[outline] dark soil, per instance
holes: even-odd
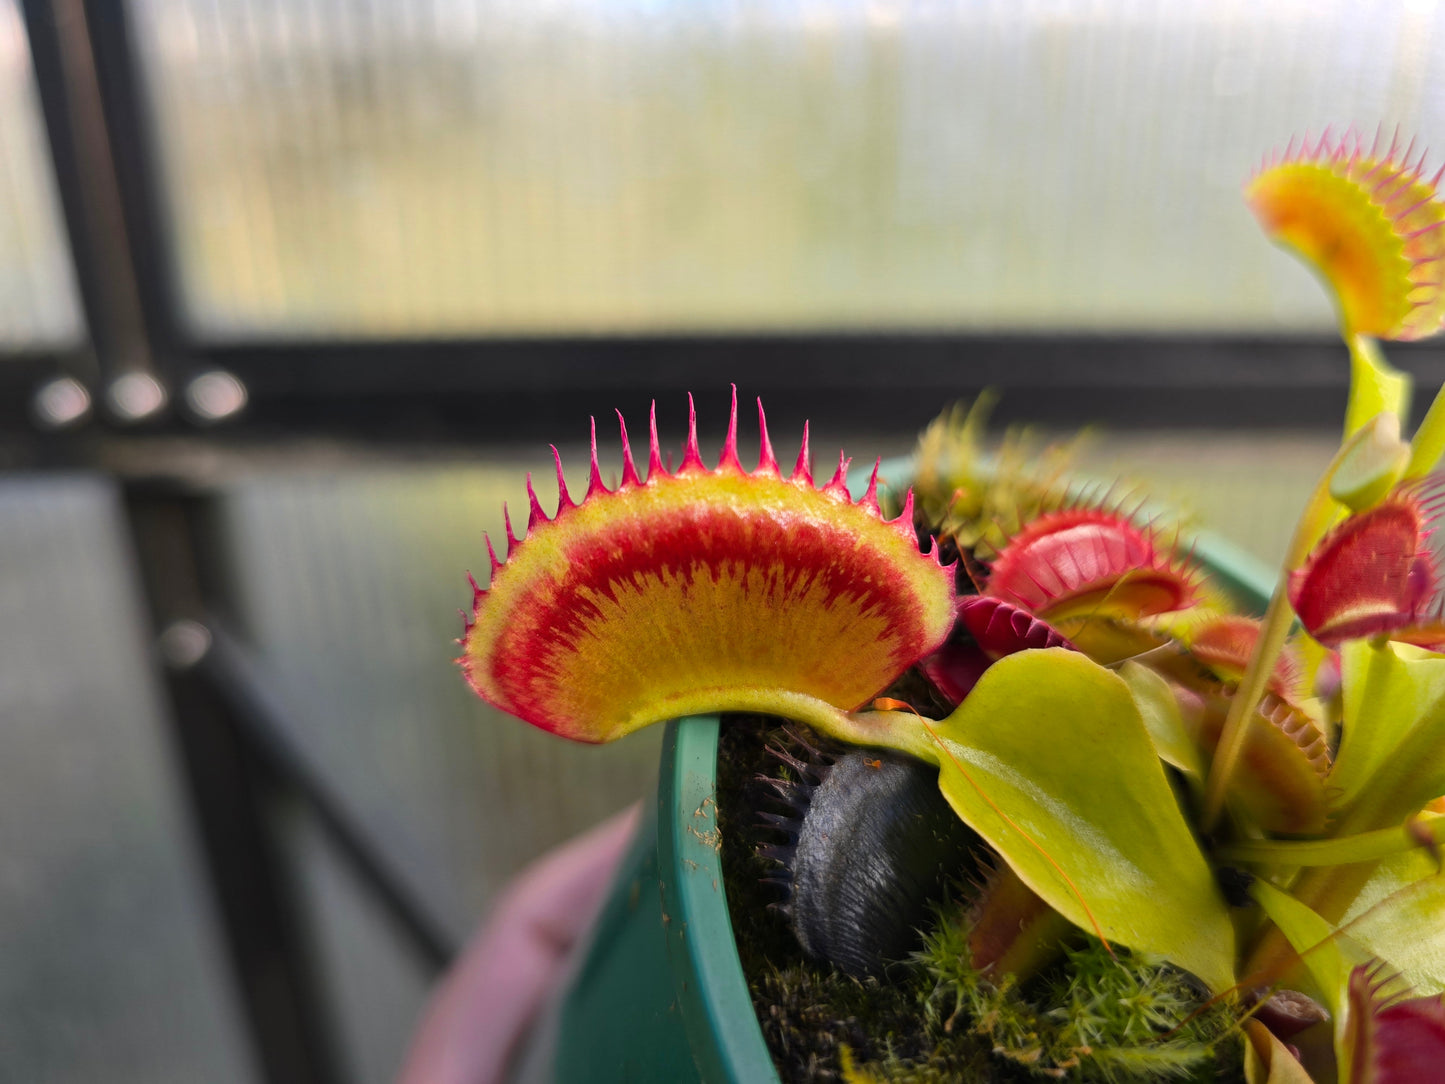
[[[781,729],[775,720],[752,717],[730,717],[721,729],[718,766],[718,820],[722,843],[722,862],[732,925],[757,1016],[783,1081],[841,1081],[840,1048],[846,1045],[858,1065],[890,1057],[936,1063],[943,1076],[930,1075],[921,1079],[1022,1081],[1038,1079],[991,1062],[987,1040],[950,1043],[950,1051],[940,1053],[921,1025],[921,998],[932,985],[923,975],[905,976],[904,981],[858,980],[805,957],[784,915],[776,906],[783,898],[782,890],[769,882],[777,865],[754,852],[761,833],[756,824],[756,810],[768,807],[769,793],[757,776],[778,776],[781,762],[765,750],[768,744],[790,746],[799,732],[811,743],[827,744],[795,723]]]

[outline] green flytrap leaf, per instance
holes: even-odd
[[[1425,416],[1411,441],[1411,455],[1405,474],[1406,478],[1416,478],[1432,472],[1445,452],[1445,386],[1438,390]]]
[[[1205,765],[1202,753],[1184,721],[1175,695],[1167,681],[1156,672],[1137,662],[1127,661],[1118,670],[1119,676],[1129,687],[1146,728],[1154,743],[1158,756],[1166,763],[1185,773],[1197,785],[1204,777]]]
[[[1354,511],[1363,511],[1380,501],[1401,478],[1410,459],[1411,446],[1400,439],[1400,420],[1398,415],[1390,411],[1381,411],[1361,428],[1356,439],[1347,442],[1340,460],[1330,476],[1329,485],[1331,496]]]
[[[1128,686],[1114,674],[1075,652],[1052,649],[1019,653],[996,662],[951,717],[933,726],[942,792],[962,818],[984,837],[1035,892],[1074,924],[1124,946],[1161,955],[1219,992],[1233,984],[1234,930],[1212,874],[1182,814]]]
[[[1350,940],[1340,936],[1331,924],[1300,900],[1260,878],[1251,884],[1250,893],[1296,952],[1318,988],[1318,993],[1335,1022],[1337,1036],[1343,1033],[1345,1016],[1348,1011],[1347,990],[1351,971],[1357,965],[1368,961],[1368,955]]]
[[[1378,866],[1346,914],[1343,927],[1350,937],[1397,972],[1413,994],[1421,997],[1445,992],[1445,912],[1445,875],[1440,872],[1433,853],[1420,849],[1389,857]]]
[[[1251,895],[1298,953],[1332,1016],[1338,1064],[1345,1074],[1352,1060],[1349,1048],[1350,979],[1355,967],[1383,966],[1388,974],[1396,975],[1415,997],[1439,993],[1445,974],[1445,930],[1441,929],[1440,916],[1445,905],[1445,876],[1431,874],[1424,855],[1413,853],[1399,856],[1381,865],[1360,895],[1345,922],[1338,929],[1296,898],[1260,879],[1251,886]]]
[[[1296,898],[1262,880],[1256,880],[1250,888],[1251,895],[1301,958],[1332,1018],[1335,1048],[1341,1064],[1347,1066],[1350,1058],[1342,1055],[1348,1031],[1349,1002],[1348,993],[1350,974],[1355,966],[1369,962],[1367,952],[1349,939],[1342,936],[1322,917]]]
[[[1337,825],[1340,834],[1396,825],[1420,810],[1427,802],[1445,792],[1445,657],[1408,644],[1390,642],[1376,645],[1362,640],[1345,643],[1341,655],[1346,726],[1329,782],[1341,818]]]
[[[1246,1084],[1316,1084],[1309,1074],[1281,1040],[1256,1021],[1248,1021],[1246,1027],[1250,1043],[1246,1056],[1245,1068]]]
[[[1273,865],[1281,868],[1335,866],[1378,862],[1383,859],[1392,859],[1403,853],[1417,851],[1431,854],[1445,843],[1445,816],[1423,814],[1405,824],[1351,835],[1307,840],[1252,839],[1221,843],[1215,850],[1215,857],[1222,862],[1250,865]]]

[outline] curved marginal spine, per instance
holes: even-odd
[[[766,417],[761,398],[757,399],[760,439],[758,463],[756,473],[780,477],[781,473],[768,431]]]
[[[809,423],[805,420],[803,428],[800,450],[792,476],[793,482],[804,482],[810,486],[814,485],[812,470],[812,462],[809,444]]]
[[[652,400],[649,412],[649,456],[648,481],[652,481],[660,477],[665,473],[659,439],[656,418],[656,401]]]
[[[719,471],[732,471],[740,474],[744,472],[738,456],[737,447],[737,389],[735,383],[731,389],[731,401],[727,433],[717,466]]]
[[[621,482],[619,488],[627,488],[640,485],[641,481],[637,473],[625,421],[621,411],[616,411],[619,424],[623,464]]]
[[[692,394],[688,392],[688,429],[683,459],[676,473],[685,474],[694,470],[703,472],[707,469],[702,460],[699,445],[695,404]]]
[[[587,491],[584,500],[590,499],[601,493],[606,491],[601,475],[598,459],[595,417],[589,419],[590,427],[589,454],[589,479]]]

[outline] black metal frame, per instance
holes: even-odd
[[[174,478],[130,478],[123,483],[124,504],[158,649],[160,671],[171,707],[172,737],[198,832],[239,995],[261,1071],[266,1081],[335,1084],[344,1079],[326,1011],[327,1003],[297,892],[285,858],[284,815],[295,810],[311,818],[353,879],[368,894],[426,973],[439,973],[455,955],[456,944],[357,822],[323,773],[290,738],[284,713],[241,640],[232,631],[223,587],[228,578],[217,565],[217,495]]]
[[[206,619],[209,611],[202,558],[205,498],[176,492],[173,486],[133,484],[125,492],[126,512],[158,643],[191,632],[191,645],[164,653],[163,681],[171,709],[171,735],[200,842],[236,985],[259,1070],[266,1081],[333,1084],[341,1079],[323,1008],[322,985],[307,947],[303,921],[275,826],[276,810],[291,794],[284,760],[270,756],[245,709],[234,702],[231,685],[217,681]]]
[[[775,422],[795,426],[810,409],[835,424],[900,435],[915,432],[944,400],[969,396],[990,385],[1004,391],[1000,418],[1071,423],[1084,416],[1120,428],[1230,425],[1311,428],[1341,412],[1348,378],[1342,348],[1332,340],[1252,337],[1046,336],[919,333],[510,338],[468,341],[209,343],[190,333],[181,309],[152,139],[124,4],[115,0],[21,0],[90,342],[84,349],[7,358],[0,366],[0,465],[107,464],[117,474],[157,636],[185,630],[203,650],[157,667],[170,699],[174,741],[260,1067],[267,1081],[339,1081],[343,1075],[327,1024],[325,1000],[281,852],[277,806],[303,808],[429,971],[443,967],[456,947],[348,811],[322,772],[295,748],[240,639],[228,630],[224,589],[212,574],[214,495],[188,482],[182,461],[137,474],[114,453],[139,439],[184,433],[222,446],[326,435],[405,443],[478,445],[585,432],[586,417],[605,406],[641,415],[651,397],[722,394],[728,382],[765,397]],[[128,428],[102,415],[77,431],[46,434],[28,420],[25,406],[41,381],[69,373],[98,393],[124,372],[146,371],[173,390],[210,368],[233,372],[250,393],[245,413],[202,430],[176,409]],[[1428,386],[1445,381],[1445,348],[1420,346],[1391,353]],[[702,419],[719,433],[725,419],[720,408]]]
[[[192,357],[240,376],[252,393],[255,410],[247,426],[288,431],[318,427],[316,404],[325,400],[332,432],[476,443],[583,431],[589,414],[614,407],[641,415],[653,397],[681,399],[687,391],[721,396],[732,382],[744,393],[763,395],[771,414],[799,423],[810,411],[834,424],[884,433],[913,434],[950,399],[971,398],[987,387],[1003,391],[998,419],[1076,425],[1082,416],[1116,428],[1284,427],[1308,429],[1341,415],[1346,395],[1348,367],[1339,340],[1248,337],[898,333],[765,335],[510,339],[464,342],[324,342],[194,347]],[[1391,349],[1392,359],[1429,386],[1445,377],[1445,348],[1423,344]]]
[[[194,334],[183,314],[155,148],[124,3],[113,0],[22,0],[96,361],[87,379],[111,380],[142,354],[146,365],[172,390],[209,368],[239,376],[251,397],[246,412],[210,435],[219,439],[319,435],[420,442],[481,444],[576,431],[599,406],[637,412],[654,396],[718,390],[734,382],[746,393],[762,395],[782,421],[800,421],[808,409],[826,414],[830,422],[900,433],[915,432],[942,400],[971,397],[987,386],[1005,391],[998,417],[1073,424],[1082,416],[1116,428],[1240,426],[1312,428],[1339,414],[1348,388],[1339,342],[1327,337],[982,334],[968,331],[717,335],[700,334],[485,338],[468,340],[306,340],[215,343]],[[1445,377],[1445,347],[1422,344],[1392,350],[1393,359],[1429,386]],[[87,106],[71,81],[77,22],[87,29],[98,101]],[[146,431],[192,431],[175,410],[147,422]],[[108,169],[81,169],[102,154],[91,145],[98,131],[107,137]]]

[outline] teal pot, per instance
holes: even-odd
[[[715,801],[719,719],[715,715],[677,720],[666,726],[656,799],[645,816],[589,938],[577,958],[570,981],[533,1032],[515,1078],[527,1082],[629,1081],[668,1084],[703,1081],[713,1084],[772,1084],[779,1080],[756,1019],[734,941],[721,868]],[[1201,535],[1193,552],[1220,585],[1248,606],[1263,610],[1274,578],[1255,558],[1221,539]]]
[[[717,715],[670,721],[665,730],[656,800],[647,810],[567,984],[532,1035],[515,1079],[529,1083],[614,1081],[684,1084],[695,1081],[776,1084],[778,1078],[756,1018],[734,941],[722,873],[714,794],[719,726]]]

